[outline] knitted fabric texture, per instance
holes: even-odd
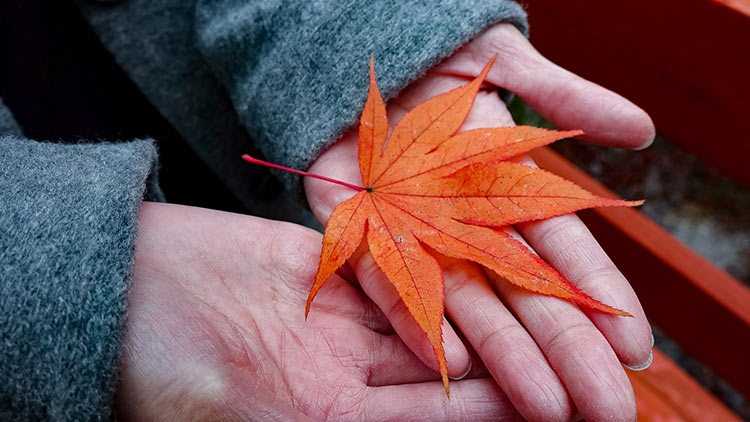
[[[102,7],[78,0],[81,8],[95,30],[123,68],[238,198],[252,209],[255,200],[251,170],[237,157],[248,150],[251,137],[269,160],[303,170],[356,121],[366,98],[369,59],[371,54],[375,57],[379,85],[385,97],[389,98],[490,25],[503,21],[510,22],[526,33],[525,13],[519,5],[509,0],[457,0],[430,2],[300,0],[251,2],[243,0],[209,0],[194,2],[175,0],[130,0],[116,6]],[[284,173],[284,180],[290,188],[299,183],[300,178]]]
[[[511,21],[525,31],[524,12],[518,4],[506,0],[482,1],[401,2],[360,0],[354,1],[306,0],[302,2],[273,1],[250,7],[245,0],[201,0],[198,17],[199,45],[231,95],[242,122],[270,160],[289,167],[305,169],[356,121],[365,102],[368,86],[368,67],[370,56],[374,56],[379,85],[386,100],[471,39],[483,28],[501,21]],[[285,179],[290,185],[300,178],[284,172]]]
[[[67,421],[100,420],[109,418],[116,377],[116,366],[127,306],[128,277],[131,271],[137,218],[146,180],[157,158],[153,142],[142,140],[120,144],[82,144],[70,145],[36,142],[12,136],[2,136],[0,143],[0,299],[0,420],[44,420]]]

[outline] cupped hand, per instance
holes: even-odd
[[[429,371],[399,339],[380,310],[356,288],[335,275],[328,283],[327,294],[316,302],[315,313],[305,322],[304,304],[318,264],[321,234],[292,224],[191,207],[144,202],[140,217],[126,331],[121,358],[121,372],[116,399],[116,410],[120,419],[139,421],[429,421],[471,421],[521,418],[492,380],[465,380],[454,384],[455,397],[448,401],[439,383],[409,384]]]
[[[439,259],[444,270],[446,314],[477,353],[484,366],[525,419],[545,421],[568,420],[578,413],[587,420],[635,420],[634,394],[621,364],[640,370],[649,365],[653,343],[649,324],[631,287],[580,220],[572,214],[542,221],[522,224],[510,230],[574,284],[602,302],[632,313],[632,319],[591,312],[559,299],[526,292],[466,261]],[[420,102],[462,85],[477,75],[492,56],[498,56],[486,79],[487,83],[514,92],[562,129],[584,129],[586,140],[604,145],[640,149],[652,143],[655,129],[647,114],[624,98],[568,72],[543,58],[511,24],[499,24],[489,29],[386,104],[391,126]],[[395,330],[426,366],[437,369],[434,355],[424,335],[366,249],[360,248],[349,261],[364,292],[381,308]],[[309,171],[355,184],[362,185],[357,163],[356,132],[352,131],[318,158]],[[480,91],[462,130],[482,127],[513,126],[512,118],[495,91]],[[307,177],[305,185],[310,205],[321,222],[326,222],[335,206],[355,193],[347,188]],[[471,369],[471,355],[446,319],[443,328],[449,375],[460,378]],[[406,383],[438,382],[438,374],[415,373]],[[337,294],[324,286],[313,305],[311,316],[318,312],[317,301]],[[524,164],[535,165],[528,157],[522,157]],[[482,376],[481,371],[472,371],[471,376]]]

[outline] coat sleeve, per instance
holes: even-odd
[[[156,151],[152,141],[140,140],[133,142],[65,145],[24,139],[5,107],[0,105],[0,165],[0,381],[0,420],[46,420],[65,421],[106,420],[109,416],[116,378],[116,366],[127,306],[128,277],[131,271],[138,213],[147,183],[156,163]]]
[[[490,25],[503,21],[512,23],[526,34],[528,29],[524,10],[516,3],[508,0],[449,0],[441,2],[373,0],[334,1],[326,0],[261,1],[233,0],[199,0],[196,11],[197,40],[199,48],[228,91],[242,122],[268,158],[276,163],[303,170],[356,120],[367,95],[369,58],[373,54],[381,90],[386,99],[392,96]],[[287,183],[294,184],[293,176],[288,176]]]

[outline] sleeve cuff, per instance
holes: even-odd
[[[115,385],[116,366],[127,305],[128,278],[131,271],[139,208],[143,198],[147,179],[156,166],[156,151],[152,141],[144,140],[114,144],[107,143],[70,145],[36,142],[9,136],[0,138],[0,293],[0,413],[1,420],[99,420],[108,418]]]
[[[472,1],[461,0],[434,2],[352,1],[342,6],[339,2],[278,2],[277,7],[250,7],[243,2],[225,0],[210,2],[198,12],[200,47],[218,75],[228,87],[240,117],[269,160],[292,168],[305,169],[349,127],[356,121],[367,94],[369,56],[374,55],[379,82],[384,98],[388,99],[489,26],[503,21],[513,23],[524,33],[528,32],[525,11],[516,3],[508,0]],[[298,184],[299,177],[283,174],[287,186]]]

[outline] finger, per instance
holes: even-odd
[[[469,353],[471,358],[471,362],[470,364],[471,368],[467,375],[460,379],[475,379],[492,377],[481,358],[471,344],[465,337],[462,332],[458,329],[457,333],[466,347]]]
[[[389,123],[392,127],[400,121],[404,114],[419,105],[432,98],[450,91],[466,84],[471,78],[453,75],[435,74],[429,71],[428,74],[411,84],[398,94],[396,98],[388,102],[388,113]],[[396,111],[391,110],[395,105]]]
[[[345,182],[361,186],[362,181],[358,166],[356,131],[350,131],[331,147],[312,164],[309,170],[311,173],[320,174]],[[345,201],[354,195],[355,191],[340,185],[309,177],[305,177],[303,181],[307,198],[312,211],[321,224],[325,225],[334,209],[338,204]]]
[[[544,353],[552,367],[565,385],[573,401],[584,418],[588,420],[635,420],[635,401],[633,391],[626,375],[615,354],[603,336],[584,313],[573,304],[557,298],[530,293],[505,281],[495,274],[487,272],[504,302],[509,305],[522,322]],[[520,241],[524,241],[517,232],[509,229],[507,231]]]
[[[369,354],[370,360],[367,367],[368,375],[366,386],[378,386],[404,384],[441,380],[441,376],[418,359],[396,334],[369,333],[373,336]],[[470,370],[463,379],[471,379],[486,378],[491,376],[481,359],[459,330],[457,333],[467,348],[471,357]]]
[[[498,55],[495,64],[487,77],[487,81],[516,93],[535,109],[559,127],[565,129],[583,129],[587,134],[581,138],[603,145],[637,149],[645,148],[653,142],[655,131],[653,123],[647,113],[623,97],[600,86],[585,80],[551,62],[541,55],[516,28],[508,24],[501,24],[490,28],[454,55],[438,68],[440,72],[456,75],[476,75],[493,56]]]
[[[439,261],[444,271],[446,286],[446,309],[448,314],[475,349],[494,378],[519,412],[526,420],[539,421],[568,421],[572,413],[572,404],[561,381],[550,366],[542,352],[529,334],[497,297],[481,269],[476,265],[460,260],[440,257]]]
[[[403,342],[397,335],[385,335],[368,332],[368,363],[366,367],[367,373],[366,386],[381,386],[428,382],[441,380],[440,375],[431,368],[427,367]],[[462,379],[488,378],[490,374],[477,354],[473,349],[469,351],[471,355],[470,372]]]
[[[341,316],[380,334],[388,334],[393,332],[392,326],[381,310],[369,299],[357,289],[337,275],[333,275],[321,289],[320,294],[307,318],[307,322],[312,328],[322,323],[324,327],[328,322],[330,316]]]
[[[466,131],[479,128],[504,127],[514,126],[513,119],[506,106],[496,91],[489,92],[486,91],[478,93],[473,107],[460,131]]]
[[[404,343],[397,335],[381,335],[373,333],[370,347],[368,370],[367,386],[378,386],[417,383],[442,380],[440,375],[433,369],[425,365]]]
[[[627,280],[619,271],[581,220],[574,213],[541,221],[518,224],[517,228],[537,253],[574,284],[581,288],[587,293],[611,306],[625,310],[633,315],[633,318],[616,318],[597,312],[583,309],[609,342],[623,364],[636,370],[646,369],[652,360],[653,337],[650,326],[638,298]],[[522,164],[538,167],[529,156],[523,156],[518,159]]]
[[[618,356],[622,363],[631,367],[645,369],[652,356],[652,338],[650,326],[638,299],[629,283],[612,262],[580,219],[574,215],[566,215],[547,220],[519,225],[519,229],[524,237],[541,256],[571,282],[592,296],[607,304],[631,313],[634,317],[628,318],[613,317],[599,312],[583,309],[596,326],[603,334]]]
[[[413,353],[426,365],[435,371],[439,371],[434,351],[425,334],[410,313],[396,290],[375,262],[371,254],[361,247],[353,256],[350,261],[365,293],[384,313],[394,330]],[[471,368],[471,358],[465,346],[447,320],[443,318],[442,328],[443,344],[449,377],[456,379],[464,377]]]
[[[374,421],[465,421],[469,422],[480,421],[522,421],[523,419],[516,411],[508,399],[490,378],[455,381],[451,383],[451,399],[446,398],[441,381],[423,383],[376,387],[368,387],[360,412],[363,420]]]

